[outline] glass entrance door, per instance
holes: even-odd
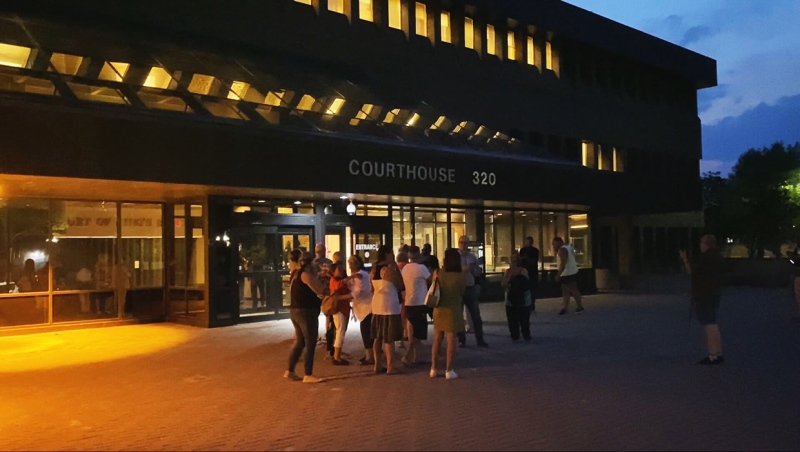
[[[312,230],[293,230],[278,228],[259,227],[244,229],[237,234],[238,250],[239,317],[273,315],[288,309],[289,303],[289,255],[292,250],[308,251],[311,247]]]

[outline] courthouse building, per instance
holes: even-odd
[[[500,299],[498,276],[528,235],[541,250],[541,296],[553,293],[556,264],[550,241],[562,235],[576,247],[583,290],[632,284],[635,273],[668,269],[679,247],[695,240],[702,224],[699,164],[702,153],[696,91],[717,85],[715,61],[558,0],[174,0],[143,8],[139,2],[30,0],[0,7],[0,334],[149,321],[170,321],[210,327],[279,318],[288,306],[288,252],[296,248],[311,250],[318,241],[346,256],[356,253],[373,263],[378,245],[431,244],[437,257],[467,234],[484,270],[482,298]]]

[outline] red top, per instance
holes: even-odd
[[[330,283],[330,289],[331,295],[348,295],[351,293],[349,288],[347,284],[347,279],[342,279],[338,280],[334,278],[331,278]],[[349,317],[351,308],[349,300],[339,300],[339,312],[344,313],[345,321],[349,321]]]

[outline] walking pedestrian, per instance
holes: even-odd
[[[517,344],[520,340],[520,330],[525,341],[531,341],[530,318],[532,307],[532,298],[530,292],[530,285],[527,269],[523,267],[521,257],[515,253],[511,255],[510,266],[504,273],[502,281],[502,285],[506,290],[506,311],[510,334],[513,342]]]
[[[371,334],[372,310],[372,288],[369,274],[364,269],[364,262],[362,258],[356,254],[347,259],[351,274],[348,283],[353,297],[352,302],[353,314],[355,318],[360,324],[360,330],[364,348],[365,356],[358,361],[360,365],[375,365],[373,345],[374,341]]]
[[[580,313],[584,311],[582,303],[582,297],[577,285],[578,268],[573,247],[569,244],[565,243],[561,237],[555,237],[552,242],[553,249],[557,256],[557,264],[558,268],[556,277],[556,281],[560,284],[562,293],[563,305],[559,315],[568,315],[570,299],[574,298],[576,302],[576,313]]]
[[[409,341],[409,346],[402,360],[403,364],[410,367],[416,364],[419,350],[421,349],[421,341],[427,340],[428,327],[427,318],[427,309],[425,305],[425,301],[428,289],[427,282],[432,276],[426,266],[422,264],[422,258],[419,247],[411,246],[409,252],[409,263],[401,270],[405,291],[405,302],[404,306],[407,321],[406,330]]]
[[[459,240],[459,247],[458,251],[460,255],[462,271],[465,278],[466,287],[463,298],[463,304],[467,309],[473,325],[478,347],[489,347],[488,343],[485,342],[483,332],[483,326],[480,312],[478,296],[478,288],[476,284],[476,278],[481,276],[481,269],[477,257],[470,251],[468,247],[470,240],[468,236],[462,236]],[[459,342],[462,347],[466,345],[466,335],[463,331],[459,333]]]
[[[445,374],[446,379],[450,380],[459,378],[453,367],[456,351],[456,336],[464,331],[465,323],[462,316],[463,302],[467,287],[467,276],[462,267],[462,257],[458,250],[452,248],[446,250],[442,269],[438,270],[434,276],[434,281],[438,281],[440,293],[439,301],[434,310],[434,339],[431,351],[432,356],[431,363],[430,378],[438,377],[437,366],[438,357],[443,340],[447,338],[447,348]]]
[[[300,357],[305,349],[305,374],[301,381],[305,383],[316,383],[323,381],[313,375],[313,369],[316,343],[319,332],[318,328],[321,300],[324,295],[325,289],[319,280],[311,271],[313,256],[309,253],[305,253],[300,262],[300,267],[294,274],[290,283],[290,318],[295,330],[295,342],[291,350],[289,358],[288,369],[284,374],[285,378],[295,381],[302,379],[294,372]]]
[[[715,235],[704,235],[700,240],[700,255],[694,263],[690,262],[684,249],[679,254],[686,270],[691,276],[691,283],[695,317],[703,327],[706,336],[708,355],[696,364],[709,365],[721,364],[724,362],[721,335],[717,318],[717,314],[721,299],[721,293],[722,277],[724,269],[724,260],[718,250]]]
[[[373,347],[375,358],[375,373],[398,374],[398,370],[394,368],[393,353],[393,343],[402,339],[403,329],[401,318],[401,304],[399,294],[403,289],[403,281],[390,245],[382,245],[377,252],[377,261],[372,270],[371,276],[373,291],[371,334],[375,341]],[[383,350],[386,361],[386,367],[381,367],[381,350]]]

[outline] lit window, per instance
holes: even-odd
[[[551,70],[553,69],[552,60],[552,47],[550,41],[546,42],[546,69]]]
[[[587,141],[582,141],[582,165],[589,168],[595,168],[595,157],[596,148],[593,142]]]
[[[400,115],[400,109],[395,109],[387,113],[387,114],[384,120],[384,123],[393,123],[396,118]]]
[[[371,114],[375,107],[374,105],[370,104],[365,104],[362,108],[357,114],[355,118],[355,119],[360,120],[362,120],[367,119],[371,117]]]
[[[449,12],[441,12],[441,41],[447,43],[452,43],[452,34],[451,29],[450,16]]]
[[[359,0],[359,19],[366,21],[373,22],[374,18],[373,17],[373,9],[372,0]]]
[[[389,0],[388,7],[389,27],[397,29],[402,29],[402,7],[401,0]]]
[[[426,37],[428,36],[427,23],[427,12],[426,5],[418,2],[417,1],[415,9],[416,33],[418,35]]]
[[[345,100],[341,98],[335,98],[331,104],[328,108],[326,112],[327,115],[337,115],[340,111],[342,107],[345,103]]]
[[[472,18],[465,17],[465,27],[464,44],[466,48],[470,49],[474,49],[474,22]]]
[[[121,82],[125,76],[128,70],[130,65],[129,63],[111,62],[105,62],[99,74],[98,78],[101,80],[106,80],[110,81]]]
[[[227,96],[228,99],[241,100],[245,97],[250,86],[249,84],[244,82],[238,81],[234,81],[232,84]]]
[[[415,112],[411,118],[410,118],[406,124],[406,126],[410,127],[414,126],[419,119],[420,119],[420,115],[416,113]]]
[[[56,72],[69,75],[76,75],[79,69],[83,59],[83,57],[59,53],[53,53],[50,60],[51,65]]]
[[[32,49],[25,47],[0,43],[0,66],[21,67],[26,67]]]
[[[496,55],[496,48],[495,29],[493,25],[488,25],[486,30],[487,34],[487,53],[491,55]]]
[[[122,93],[115,89],[111,88],[95,86],[71,82],[66,82],[72,92],[76,95],[77,98],[82,100],[102,102],[117,104],[128,104],[127,100]]]
[[[530,65],[535,65],[535,50],[534,41],[533,37],[528,36],[530,37],[527,37],[527,64]]]
[[[458,133],[465,129],[466,128],[468,123],[467,121],[464,121],[459,124],[456,127],[453,132],[454,133]]]
[[[158,67],[153,67],[149,73],[147,78],[144,84],[145,87],[149,87],[163,89],[167,89],[172,81],[172,77],[164,68]]]
[[[308,5],[312,5],[312,4],[311,0],[295,0],[296,2]]]
[[[291,101],[293,94],[285,91],[281,91],[277,92],[268,92],[268,93],[263,103],[270,106],[277,107],[287,107]]]
[[[431,127],[430,129],[433,130],[438,130],[442,128],[445,124],[447,122],[447,118],[445,116],[441,116]]]
[[[612,170],[615,172],[620,172],[622,171],[622,167],[620,157],[618,152],[616,148],[612,148],[612,166],[613,166]]]
[[[516,40],[514,32],[509,31],[507,40],[508,54],[508,59],[512,60],[516,60]]]
[[[483,126],[480,126],[477,130],[474,135],[477,136],[479,136],[483,134],[486,130],[487,129]]]
[[[304,111],[312,111],[314,106],[316,102],[315,98],[309,95],[304,95],[301,99],[296,108],[297,110]]]
[[[188,87],[188,91],[195,94],[204,95],[208,95],[214,81],[214,77],[212,76],[200,74],[194,74],[192,78]]]
[[[598,166],[598,170],[603,170],[607,169],[604,164],[604,156],[603,147],[601,146],[597,146]]]
[[[328,0],[328,9],[333,12],[339,13],[340,14],[344,14],[344,0]]]

